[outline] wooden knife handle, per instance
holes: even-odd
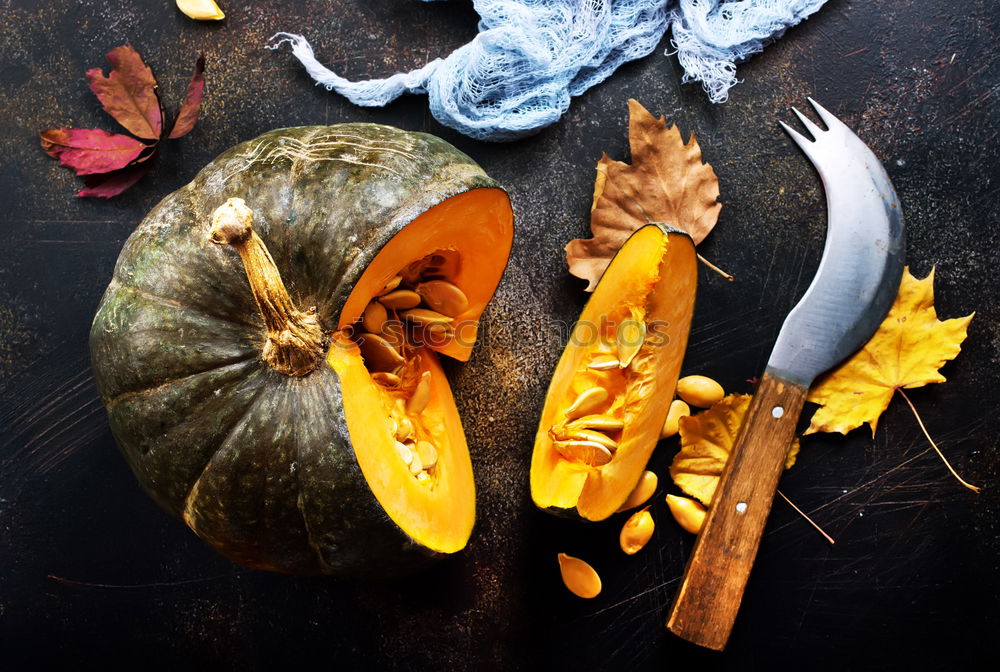
[[[667,622],[667,628],[677,635],[698,645],[717,650],[724,649],[731,631],[793,437],[808,388],[765,372],[759,384],[714,495],[705,521],[697,539]]]

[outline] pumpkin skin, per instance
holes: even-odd
[[[336,371],[324,364],[301,378],[278,373],[260,358],[264,325],[239,257],[207,240],[206,225],[214,209],[235,195],[253,203],[255,231],[267,245],[293,301],[302,309],[313,307],[325,332],[336,330],[343,306],[364,270],[388,241],[422,213],[459,194],[480,193],[501,218],[511,218],[508,197],[470,158],[439,138],[368,123],[278,129],[228,150],[203,169],[189,185],[168,196],[152,210],[126,242],[92,325],[90,344],[95,379],[117,443],[140,483],[165,510],[182,519],[203,539],[228,558],[248,567],[282,572],[347,576],[390,576],[412,571],[436,554],[411,539],[386,514],[358,466],[343,408],[343,391]]]

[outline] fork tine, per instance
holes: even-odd
[[[811,134],[814,139],[818,140],[825,131],[818,126],[796,108],[792,106],[792,110],[806,129]]]
[[[783,121],[777,121],[806,155],[810,157],[812,156],[812,149],[815,143],[808,139]]]
[[[828,129],[841,128],[846,128],[846,126],[835,116],[813,99],[807,96],[807,99],[823,122],[825,123]]]

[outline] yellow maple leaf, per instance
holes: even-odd
[[[869,425],[874,436],[878,420],[897,391],[908,404],[925,436],[953,476],[965,487],[975,492],[980,490],[959,476],[930,435],[912,402],[903,390],[947,380],[938,370],[959,354],[974,312],[968,316],[940,321],[935,312],[933,287],[934,269],[922,280],[916,279],[905,267],[897,296],[887,316],[871,338],[861,349],[838,367],[817,380],[810,390],[807,400],[820,405],[805,433],[826,432],[846,433],[865,423]]]
[[[629,139],[632,165],[605,156],[598,162],[591,216],[592,239],[574,239],[565,247],[570,274],[590,281],[586,291],[592,291],[617,250],[634,231],[652,221],[662,222],[688,232],[696,243],[700,243],[716,224],[722,205],[716,201],[719,195],[718,180],[711,166],[702,162],[701,151],[694,133],[686,144],[675,124],[668,128],[664,117],[656,118],[636,101],[629,99]]]
[[[947,379],[937,370],[959,354],[973,315],[940,321],[934,308],[933,269],[924,280],[917,280],[906,267],[904,271],[897,296],[887,316],[870,340],[857,352],[842,364],[818,380],[810,390],[807,400],[820,405],[805,433],[824,432],[839,432],[844,434],[864,423],[868,423],[874,436],[879,417],[886,410],[896,390],[915,388]]]
[[[752,394],[730,394],[707,410],[696,415],[681,418],[679,425],[681,448],[670,466],[670,475],[674,482],[685,494],[697,498],[705,505],[709,505],[749,406]],[[793,442],[786,460],[785,469],[794,465],[799,449],[799,442],[797,437]]]

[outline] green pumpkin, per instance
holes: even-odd
[[[453,254],[472,303],[466,318],[477,319],[499,281],[513,241],[512,216],[507,195],[470,158],[439,138],[371,123],[278,129],[224,152],[185,186],[157,204],[126,242],[91,329],[90,347],[95,377],[118,445],[140,483],[157,502],[225,556],[248,567],[294,573],[383,576],[403,573],[466,544],[473,514],[454,522],[440,512],[456,507],[474,511],[474,501],[447,501],[447,492],[472,493],[471,468],[463,438],[450,448],[447,475],[462,487],[442,483],[426,495],[386,492],[386,484],[400,478],[377,409],[345,411],[345,400],[373,399],[359,356],[331,353],[339,332],[347,333],[372,295],[386,268],[402,268],[432,249]],[[316,326],[316,351],[306,351],[307,371],[282,370],[262,355],[272,336],[239,254],[209,238],[212,213],[233,197],[243,199],[253,212],[253,228],[272,259],[289,298]],[[441,413],[458,415],[442,382],[435,387]],[[345,385],[345,369],[331,366],[335,356],[350,359],[355,382]],[[441,352],[467,359],[471,342],[441,348]],[[438,519],[463,530],[431,530]],[[440,372],[432,352],[423,355]]]

